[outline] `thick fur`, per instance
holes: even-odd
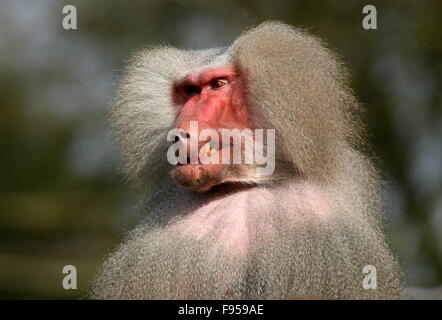
[[[246,33],[234,42],[231,51],[233,63],[243,72],[248,85],[249,100],[270,122],[270,127],[275,128],[278,134],[278,150],[282,151],[306,178],[326,180],[333,177],[343,149],[360,141],[360,126],[355,116],[359,108],[346,84],[346,76],[334,56],[319,40],[298,29],[278,23],[266,23]]]
[[[268,22],[244,33],[229,48],[199,51],[184,51],[171,48],[160,48],[142,51],[135,55],[121,82],[111,119],[124,162],[124,173],[148,192],[143,207],[145,217],[138,227],[130,233],[125,241],[107,260],[101,269],[91,294],[93,298],[116,299],[272,299],[310,297],[341,299],[395,299],[403,297],[401,271],[385,240],[379,180],[376,171],[366,157],[355,149],[361,141],[360,125],[357,119],[358,105],[346,84],[346,77],[334,56],[320,41],[300,30],[278,22]],[[178,108],[171,101],[171,91],[174,83],[189,72],[227,63],[234,65],[245,81],[248,106],[265,127],[276,128],[278,158],[294,170],[284,170],[285,179],[256,181],[254,185],[231,191],[221,185],[205,193],[197,193],[177,187],[168,174],[166,132],[173,127]],[[363,289],[362,282],[365,276],[361,271],[366,264],[377,267],[377,289]]]

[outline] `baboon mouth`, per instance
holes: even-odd
[[[219,148],[210,144],[210,142],[208,142],[200,149],[198,155],[194,156],[194,160],[196,157],[196,161],[191,159],[190,155],[188,153],[186,160],[176,164],[177,167],[188,165],[198,165],[203,167],[205,166],[209,167],[215,165],[227,165],[231,164],[232,160],[232,153],[233,151],[232,146],[222,147],[224,148]],[[203,154],[204,158],[201,157],[201,154]]]
[[[172,176],[177,184],[185,188],[192,189],[199,191],[205,191],[209,190],[213,186],[222,183],[225,176],[228,170],[228,166],[221,164],[181,164],[172,171]]]

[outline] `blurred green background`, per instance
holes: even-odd
[[[434,286],[442,284],[442,1],[272,1],[259,0],[251,1],[122,1],[34,1],[0,0],[0,298],[81,298],[86,296],[88,287],[104,255],[111,251],[135,220],[131,212],[137,200],[126,192],[122,180],[117,173],[117,158],[107,133],[105,117],[117,78],[126,58],[133,50],[147,45],[167,43],[178,47],[199,48],[228,45],[245,27],[270,19],[278,19],[307,29],[330,44],[346,63],[351,72],[352,84],[360,101],[367,107],[364,119],[370,126],[370,141],[374,147],[374,156],[383,173],[386,184],[388,213],[392,231],[392,243],[407,271],[407,280],[409,285]],[[74,264],[78,271],[78,290],[64,290],[61,286],[63,265]],[[367,31],[362,28],[362,7],[367,4],[375,5],[378,13],[378,30]],[[76,5],[78,15],[78,30],[62,29],[62,7],[68,4]]]

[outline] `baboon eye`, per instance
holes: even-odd
[[[211,89],[216,89],[221,87],[229,83],[228,82],[226,79],[216,79],[211,82]]]

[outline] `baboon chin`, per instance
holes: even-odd
[[[111,115],[112,127],[123,158],[123,170],[135,185],[146,194],[142,207],[144,217],[119,248],[107,258],[96,280],[90,296],[100,299],[283,299],[313,297],[324,299],[403,299],[402,272],[385,239],[382,199],[377,171],[360,149],[363,142],[358,103],[348,87],[347,77],[333,53],[319,40],[299,29],[277,22],[267,22],[244,33],[227,48],[186,51],[164,46],[135,53],[120,83]],[[367,287],[364,282],[367,276],[372,276],[376,285]],[[366,265],[376,274],[366,275]]]

